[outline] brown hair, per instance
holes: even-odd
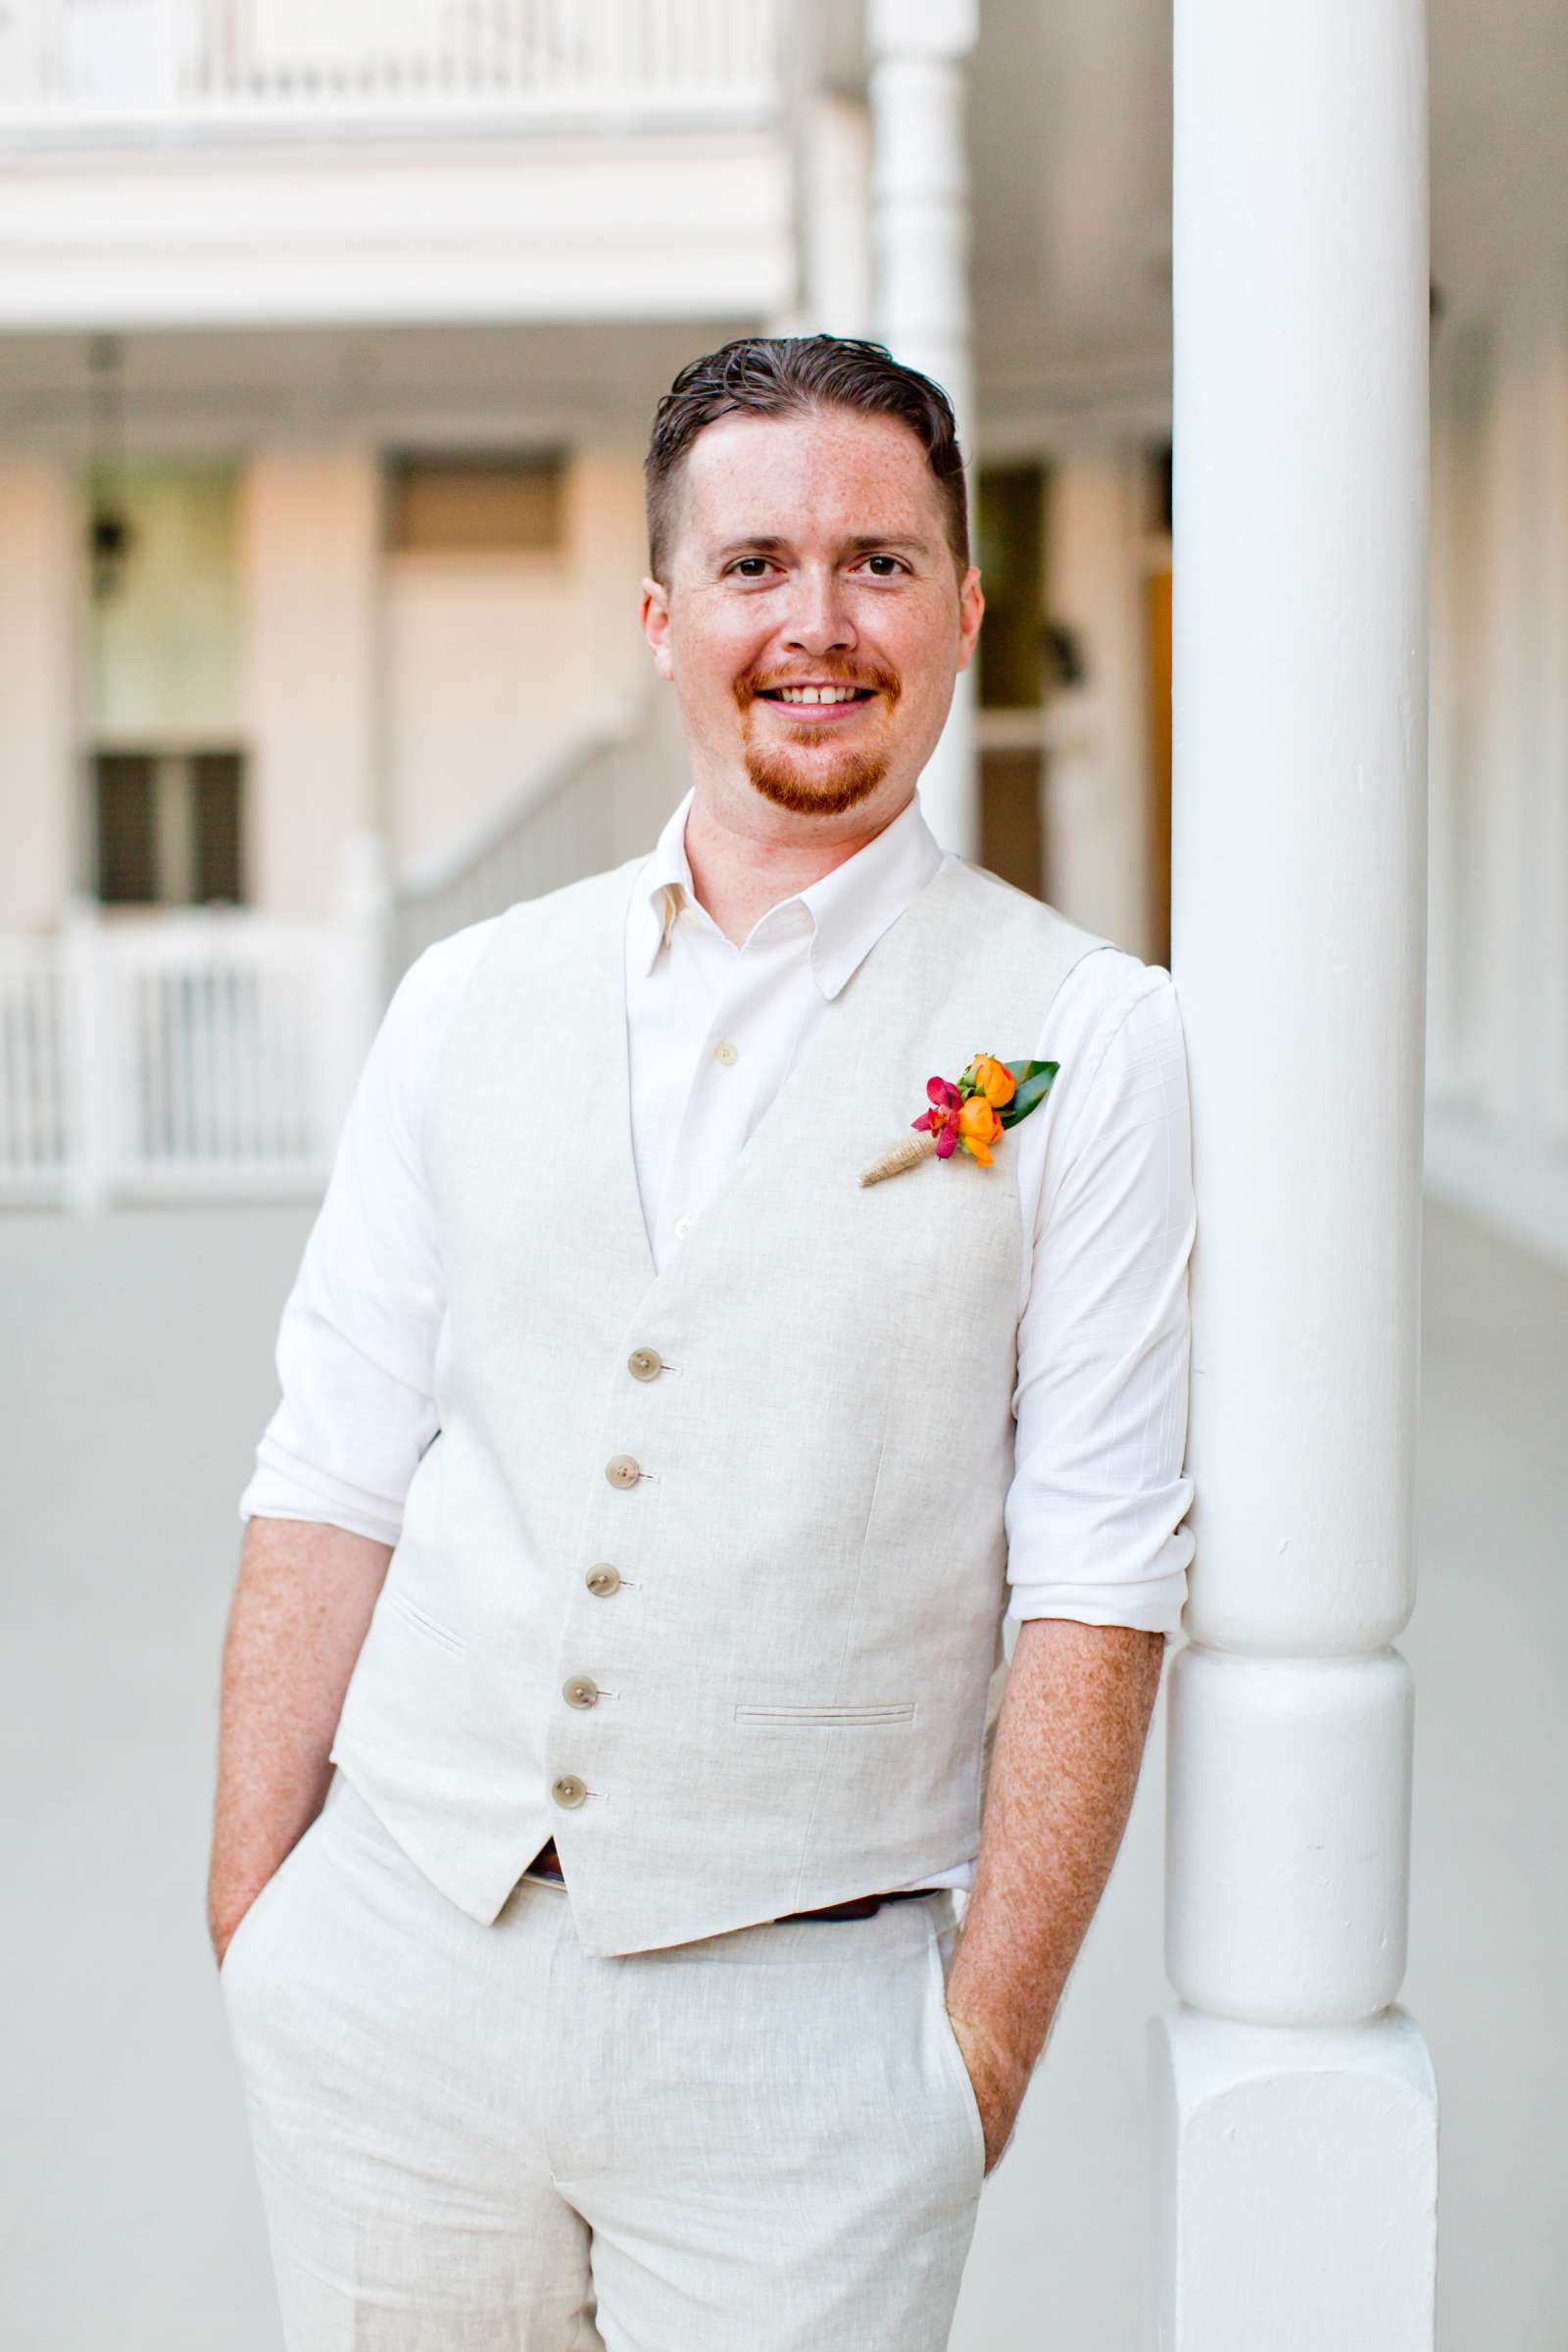
[[[949,542],[960,574],[969,564],[963,463],[952,404],[941,387],[925,375],[894,360],[883,344],[822,334],[802,337],[745,337],[733,341],[684,367],[658,407],[644,468],[651,572],[662,579],[678,472],[695,439],[708,425],[732,413],[779,417],[830,407],[891,416],[907,425],[919,440],[942,496]]]

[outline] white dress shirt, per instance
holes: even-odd
[[[1177,1633],[1194,1540],[1183,1524],[1194,1491],[1183,1471],[1189,1384],[1188,1259],[1195,1231],[1184,1042],[1171,975],[1114,948],[1086,954],[1061,985],[1039,1037],[976,1042],[1000,1057],[1054,1059],[1061,1065],[1047,1098],[1001,1147],[1016,1153],[1023,1227],[1013,1476],[1006,1498],[1008,1613]],[[329,1184],[282,1315],[275,1355],[283,1397],[262,1438],[239,1514],[331,1523],[395,1546],[412,1471],[439,1426],[431,1374],[444,1304],[438,1244],[419,1152],[423,1098],[447,1022],[493,927],[483,920],[427,949],[402,979],[371,1048],[346,1121]],[[655,1263],[661,1273],[740,1152],[829,1001],[945,858],[915,797],[876,837],[822,879],[770,908],[737,948],[697,902],[684,845],[688,791],[635,880],[625,941],[633,1159]],[[973,1862],[920,1884],[970,1886]]]

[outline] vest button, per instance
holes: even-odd
[[[601,1596],[607,1596],[614,1592],[620,1585],[621,1579],[618,1571],[612,1564],[601,1563],[596,1565],[587,1572],[585,1583],[590,1591]]]
[[[599,1688],[591,1677],[579,1675],[569,1678],[563,1688],[564,1696],[569,1704],[578,1708],[588,1708],[595,1704],[600,1694]]]
[[[638,1347],[628,1357],[628,1367],[633,1376],[643,1382],[656,1378],[663,1367],[662,1357],[656,1349]]]
[[[640,1466],[630,1454],[615,1454],[607,1465],[606,1475],[612,1485],[623,1489],[635,1484],[641,1475]]]
[[[576,1776],[567,1774],[558,1777],[552,1785],[552,1795],[557,1803],[567,1808],[575,1808],[583,1802],[588,1792],[584,1783]]]

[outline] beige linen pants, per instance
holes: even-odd
[[[944,2000],[956,1922],[952,1892],[884,1906],[870,1919],[764,1924],[653,1952],[596,1958],[582,1952],[563,1888],[525,1877],[493,1926],[481,1926],[435,1891],[339,1771],[319,1815],[240,1922],[219,1979],[246,2097],[288,2352],[943,2352],[975,2222],[985,2153],[977,2104]]]

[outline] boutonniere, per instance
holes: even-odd
[[[1057,1062],[1029,1059],[1006,1062],[984,1054],[973,1056],[956,1084],[934,1074],[927,1083],[928,1108],[909,1123],[920,1133],[895,1146],[859,1174],[859,1184],[864,1187],[903,1171],[933,1155],[949,1159],[960,1147],[983,1166],[992,1165],[992,1147],[1045,1099],[1059,1068]]]

